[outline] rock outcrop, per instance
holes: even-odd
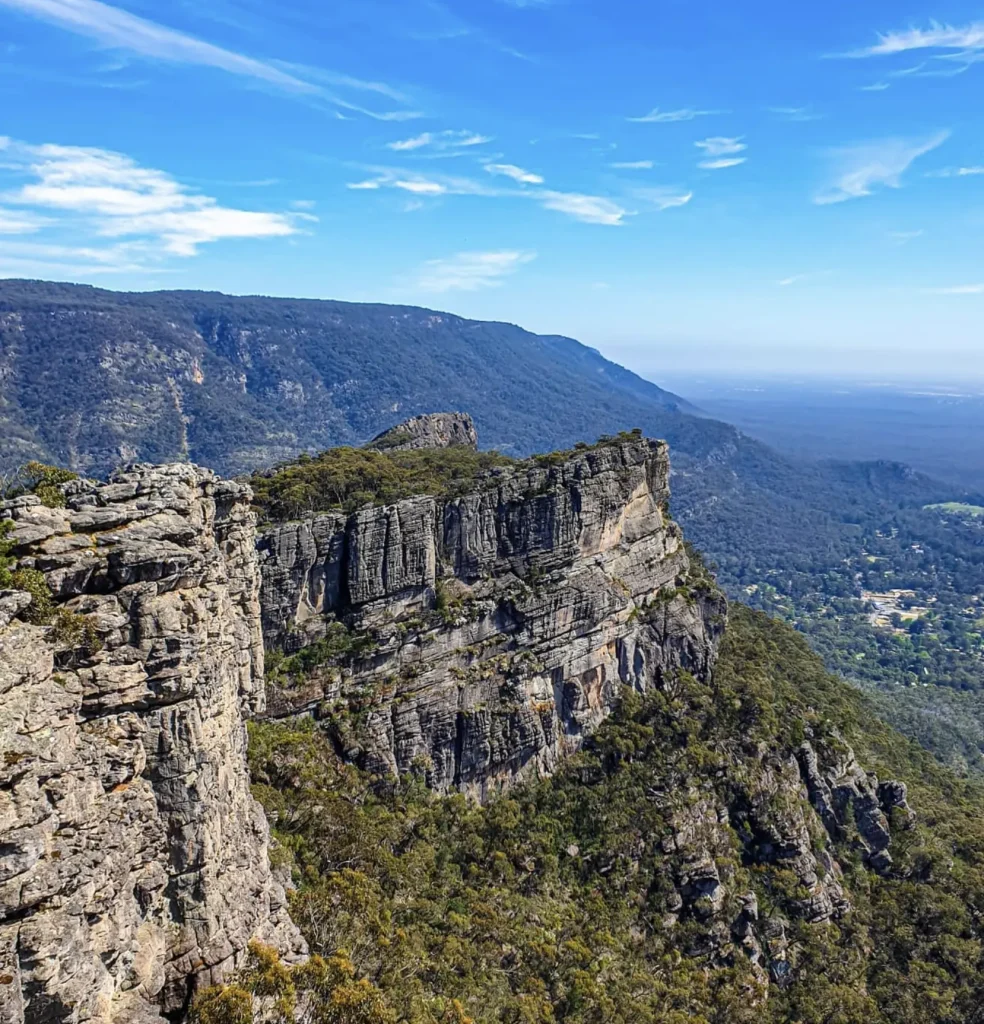
[[[491,472],[470,494],[451,500],[415,496],[386,507],[366,507],[350,515],[330,513],[265,529],[258,539],[264,636],[268,645],[291,653],[328,635],[348,637],[353,651],[342,667],[327,666],[294,688],[271,687],[272,714],[309,711],[329,723],[340,749],[370,770],[397,773],[423,763],[430,783],[439,790],[459,789],[481,796],[532,771],[549,771],[606,717],[624,684],[643,691],[677,668],[706,677],[725,621],[725,599],[687,554],[679,528],[667,516],[669,459],[666,444],[636,436]]]
[[[472,418],[467,413],[453,412],[427,414],[411,418],[381,433],[368,444],[370,448],[393,451],[457,447],[477,448],[478,438]]]
[[[20,566],[41,570],[54,596],[58,616],[51,627],[11,618],[28,602],[23,592],[0,593],[0,862],[0,1018],[5,1022],[138,1022],[180,1017],[195,987],[223,976],[239,959],[254,935],[291,954],[303,945],[287,914],[283,887],[270,872],[266,818],[250,794],[246,763],[244,710],[263,708],[259,588],[249,489],[188,465],[132,467],[103,485],[80,481],[65,486],[66,508],[46,508],[34,495],[17,499],[1,514],[16,524],[10,535]]]

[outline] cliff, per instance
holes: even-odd
[[[222,977],[241,957],[251,936],[262,937],[289,954],[303,946],[287,915],[283,888],[270,873],[267,823],[248,786],[243,709],[262,710],[264,703],[257,571],[249,490],[191,466],[133,467],[103,485],[80,481],[65,486],[66,508],[46,508],[33,494],[15,500],[1,515],[16,524],[10,536],[21,565],[42,571],[60,614],[51,627],[10,618],[27,603],[25,593],[0,595],[0,749],[0,1016],[5,1022],[156,1021],[160,1010],[179,1015],[196,987]]]
[[[328,513],[266,528],[258,535],[263,629],[267,646],[300,653],[270,674],[271,713],[284,716],[307,710],[326,722],[341,751],[371,771],[397,773],[426,762],[428,783],[439,790],[460,789],[481,796],[532,771],[549,771],[608,715],[623,684],[644,692],[678,668],[706,678],[725,622],[725,600],[687,553],[678,527],[667,516],[669,458],[665,443],[627,435],[619,440],[493,470],[461,497],[413,496],[384,507],[366,506],[351,514]],[[326,659],[311,672],[292,672],[292,666],[314,664],[320,650],[340,650],[343,656]]]
[[[0,510],[19,569],[40,573],[43,589],[0,591],[0,1019],[20,1024],[184,1020],[195,992],[234,973],[253,937],[272,945],[291,963],[307,949],[287,913],[284,887],[269,866],[267,820],[250,794],[244,719],[258,715],[271,753],[260,765],[260,786],[285,833],[300,829],[301,855],[310,858],[326,833],[355,827],[348,809],[333,820],[325,807],[360,804],[379,778],[418,773],[438,792],[465,792],[483,804],[505,787],[551,775],[590,802],[609,782],[595,745],[564,779],[554,774],[566,756],[582,749],[622,702],[625,686],[643,695],[644,717],[618,722],[615,765],[635,743],[645,753],[624,824],[591,839],[604,814],[575,814],[552,861],[603,879],[615,868],[647,882],[638,894],[639,931],[658,929],[672,948],[719,970],[741,962],[758,988],[781,987],[798,960],[800,927],[840,919],[855,907],[845,864],[891,877],[893,829],[913,827],[904,786],[869,775],[838,731],[808,707],[781,734],[761,730],[773,713],[753,664],[748,679],[716,664],[727,615],[725,599],[668,514],[668,446],[635,433],[522,462],[451,459],[460,470],[441,492],[255,528],[250,488],[189,465],[131,466],[103,484],[82,480],[60,485],[64,508],[25,494]],[[366,770],[352,795],[308,775],[293,761],[298,739],[276,733],[312,719],[300,743],[330,741],[331,758]],[[315,944],[362,920],[329,903],[318,919],[303,893],[298,918]],[[296,865],[307,882],[341,869],[329,858]],[[758,894],[763,877],[771,907],[760,918]],[[380,917],[397,922],[410,895]],[[392,459],[431,458],[414,447]],[[310,983],[317,971],[280,974]],[[756,641],[748,658],[774,648]],[[41,615],[48,590],[54,609]]]

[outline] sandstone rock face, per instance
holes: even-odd
[[[5,1022],[140,1022],[180,1015],[195,987],[220,977],[237,962],[251,936],[263,938],[290,954],[303,946],[286,913],[283,888],[270,873],[266,819],[250,794],[246,767],[244,709],[263,709],[259,590],[249,489],[188,465],[131,467],[103,485],[81,481],[66,486],[67,508],[46,508],[34,497],[20,498],[0,516],[16,522],[12,536],[21,565],[42,570],[60,608],[93,617],[102,649],[73,647],[54,630],[11,617],[24,608],[25,594],[0,595],[0,935],[0,1018]]]
[[[258,536],[264,637],[268,646],[291,652],[319,640],[340,623],[373,646],[339,667],[327,668],[305,686],[285,692],[271,687],[271,714],[310,712],[329,723],[341,749],[370,770],[397,773],[422,764],[435,789],[468,791],[480,798],[528,773],[550,771],[561,757],[576,749],[609,712],[623,683],[643,691],[680,667],[702,678],[709,672],[725,619],[725,599],[691,564],[678,527],[666,515],[669,464],[666,444],[639,437],[495,471],[472,492],[452,501],[416,496],[386,507],[366,507],[349,516],[331,513],[273,527]]]
[[[475,449],[478,441],[476,429],[470,416],[463,412],[427,414],[411,418],[379,435],[370,442],[368,447],[393,451],[463,446]]]

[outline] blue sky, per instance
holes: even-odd
[[[984,376],[984,4],[810,3],[594,0],[339,0],[333,3],[247,0],[103,3],[94,0],[0,0],[0,275],[82,281],[114,288],[187,288],[421,304],[575,336],[658,380],[660,370],[696,368]]]

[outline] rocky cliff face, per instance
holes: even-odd
[[[341,750],[372,771],[398,772],[423,763],[435,789],[468,791],[480,797],[532,771],[547,771],[604,720],[624,683],[643,691],[680,667],[702,678],[709,672],[725,618],[725,602],[713,584],[691,563],[678,528],[666,515],[669,464],[666,444],[637,437],[495,471],[466,496],[450,500],[416,496],[386,507],[366,507],[351,515],[325,514],[266,529],[258,538],[264,635],[268,645],[291,652],[320,641],[323,649],[342,640],[347,655],[286,686],[272,675],[272,714],[310,711],[328,723]]]
[[[47,508],[34,495],[18,499],[1,516],[15,521],[12,537],[21,564],[42,570],[61,614],[53,628],[10,618],[27,596],[10,592],[0,597],[0,835],[0,1016],[5,1022],[156,1021],[161,1010],[179,1017],[195,987],[224,975],[255,935],[290,953],[302,945],[285,911],[283,887],[270,875],[267,822],[249,793],[243,709],[263,709],[262,651],[253,522],[248,489],[188,465],[131,468],[104,485],[82,482],[66,485],[67,508]]]

